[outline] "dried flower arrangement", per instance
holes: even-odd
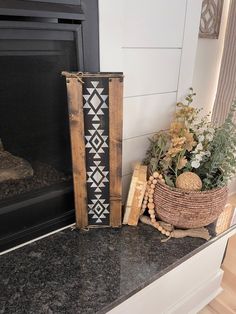
[[[236,100],[232,105],[227,118],[222,126],[216,128],[209,120],[209,115],[200,118],[200,110],[195,108],[191,105],[195,94],[191,87],[189,95],[185,99],[186,102],[177,103],[177,108],[174,119],[170,126],[169,130],[157,132],[150,140],[150,145],[143,164],[148,165],[150,174],[157,170],[163,176],[167,185],[171,187],[175,187],[192,190],[208,190],[226,185],[231,178],[236,174],[236,126],[233,121],[235,110],[236,112]],[[191,186],[188,187],[188,181]]]

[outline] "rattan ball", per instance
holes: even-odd
[[[177,177],[176,182],[176,187],[180,189],[195,191],[200,191],[202,187],[202,182],[199,176],[196,174],[192,172],[185,172],[183,173]]]

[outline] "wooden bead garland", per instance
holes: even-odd
[[[149,178],[147,185],[147,186],[144,199],[142,205],[142,209],[144,209],[148,208],[148,212],[150,216],[151,222],[152,225],[159,231],[164,235],[165,235],[170,238],[171,232],[164,229],[159,223],[156,219],[155,212],[155,207],[153,199],[153,195],[154,193],[155,187],[158,181],[162,183],[165,183],[165,180],[164,180],[162,175],[157,172],[154,172]]]
[[[165,183],[165,181],[163,178],[163,176],[156,171],[149,177],[149,178],[144,198],[142,205],[142,209],[144,209],[148,208],[148,212],[150,216],[151,222],[154,227],[163,234],[167,236],[168,238],[171,234],[171,232],[164,229],[159,223],[156,219],[155,211],[155,207],[153,199],[153,196],[156,185],[158,181]]]

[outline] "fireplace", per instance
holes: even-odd
[[[20,178],[8,178],[0,183],[0,251],[74,222],[73,188],[67,103],[66,92],[64,81],[60,74],[62,70],[75,71],[99,71],[98,54],[98,33],[97,0],[87,0],[83,3],[78,0],[51,0],[39,2],[38,0],[30,1],[17,0],[5,1],[0,1],[0,67],[1,71],[0,84],[0,136],[3,146],[4,152],[15,157],[19,157],[30,164],[33,170],[33,175]]]

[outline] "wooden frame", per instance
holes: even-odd
[[[76,225],[81,227],[85,227],[88,223],[87,210],[87,200],[86,181],[85,158],[84,130],[83,104],[81,94],[82,96],[82,85],[76,80],[78,79],[67,79],[68,104],[69,110],[70,129],[71,137],[72,162],[73,166],[73,171],[74,189],[75,197],[76,219]]]
[[[73,73],[63,72],[62,74],[66,77],[70,125],[73,169],[75,199],[76,215],[76,223],[77,227],[82,228],[89,226],[106,226],[119,227],[121,223],[122,189],[121,179],[122,175],[121,171],[122,157],[122,123],[123,77],[122,73]]]
[[[123,119],[123,111],[121,106],[123,99],[123,82],[120,81],[120,78],[109,78],[109,95],[110,99],[109,108],[109,119],[110,141],[110,148],[109,152],[110,162],[110,204],[111,208],[110,217],[110,223],[112,227],[117,227],[121,225],[121,211],[122,201],[121,197],[122,193],[122,184],[121,180],[122,176],[122,127],[121,122]]]

